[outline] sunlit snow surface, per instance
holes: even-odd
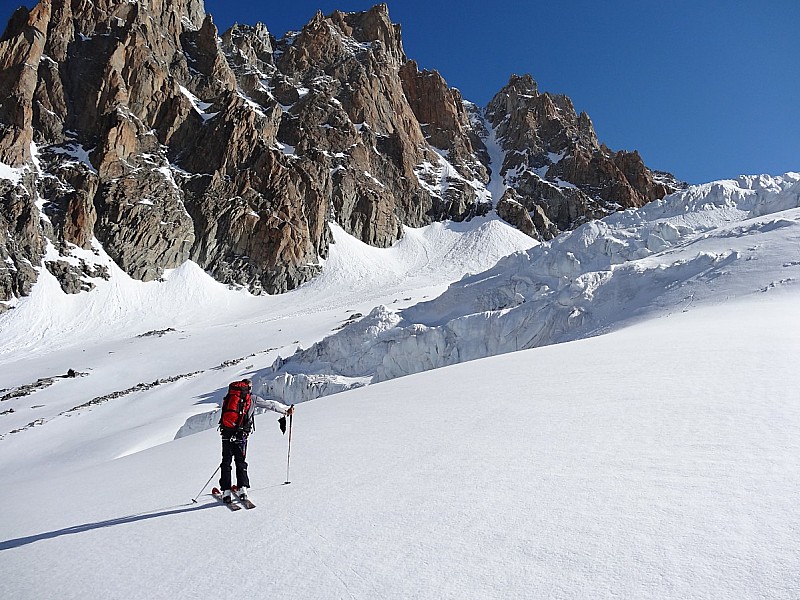
[[[336,242],[320,278],[285,296],[257,298],[219,285],[188,263],[159,283],[133,282],[111,266],[112,278],[87,295],[65,296],[44,269],[32,295],[0,317],[0,392],[3,398],[42,378],[64,374],[70,367],[83,374],[0,402],[0,467],[10,495],[0,526],[0,598],[144,598],[206,597],[231,591],[250,598],[800,598],[800,371],[795,367],[800,349],[800,175],[779,178],[756,177],[699,186],[635,212],[621,213],[539,247],[495,219],[412,230],[391,250],[370,249],[335,229]],[[228,381],[250,374],[266,386],[278,355],[292,372],[363,387],[300,404],[295,416],[287,487],[287,438],[281,436],[273,413],[261,414],[248,451],[257,509],[233,514],[199,491],[219,463],[219,440],[213,429],[171,441],[191,418],[213,413]],[[454,351],[463,359],[500,352],[504,354],[367,385],[362,384],[451,362]],[[517,346],[550,344],[513,353]]]
[[[291,355],[298,345],[308,346],[341,327],[356,314],[367,314],[377,303],[402,307],[439,294],[455,279],[487,269],[506,253],[531,247],[536,242],[497,219],[485,218],[462,224],[436,224],[421,230],[407,229],[404,238],[390,249],[374,249],[334,228],[335,242],[321,277],[284,295],[256,297],[220,284],[190,262],[167,274],[165,283],[132,281],[96,246],[98,257],[87,251],[79,257],[107,266],[112,275],[110,281],[96,280],[97,290],[79,295],[64,295],[53,277],[43,268],[32,294],[16,308],[0,315],[0,388],[0,397],[39,379],[61,375],[72,369],[87,375],[73,379],[55,379],[53,384],[31,395],[4,401],[0,424],[0,466],[4,473],[28,476],[35,466],[51,469],[50,455],[56,448],[84,464],[121,456],[186,434],[185,422],[196,414],[209,427],[214,421],[202,416],[217,407],[221,390],[231,379],[267,369],[279,355]],[[91,401],[178,376],[182,379],[129,393],[112,404],[127,413],[123,419],[106,420],[105,412],[112,399],[101,401],[102,407],[90,411],[73,409]],[[48,434],[61,426],[77,435],[69,441]],[[108,445],[86,444],[98,437],[108,438]],[[10,432],[41,420],[41,424],[18,433]]]
[[[800,254],[800,176],[791,173],[782,178],[748,177],[695,187],[635,211],[627,211],[587,224],[548,243],[504,259],[488,271],[463,278],[436,299],[400,310],[379,306],[364,319],[304,351],[280,361],[256,377],[262,392],[292,404],[352,387],[497,354],[588,337],[614,329],[638,319],[650,318],[705,303],[716,303],[781,286],[796,284]]]

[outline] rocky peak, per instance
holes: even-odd
[[[366,12],[348,13],[338,13],[337,16],[343,20],[347,27],[344,32],[358,42],[375,44],[376,48],[390,57],[398,65],[403,63],[406,59],[401,40],[401,26],[391,22],[387,4],[378,4]]]
[[[485,113],[505,154],[500,171],[507,186],[515,190],[512,201],[524,207],[531,217],[531,221],[514,217],[512,221],[524,230],[530,229],[534,220],[541,224],[534,227],[534,236],[547,239],[560,232],[573,228],[587,220],[604,216],[616,210],[641,206],[647,202],[662,197],[674,189],[656,181],[637,153],[613,152],[599,142],[590,119],[585,113],[577,114],[573,104],[567,96],[539,92],[537,84],[530,75],[513,75],[509,82],[490,102]],[[519,209],[511,206],[508,199],[502,208],[506,214],[519,215]]]
[[[237,23],[224,33],[222,39],[223,48],[225,48],[228,61],[232,68],[243,67],[254,68],[254,72],[264,74],[274,70],[272,37],[264,24],[258,23],[254,26],[242,25]]]
[[[519,95],[523,96],[530,95],[538,95],[538,84],[530,74],[527,73],[522,75],[512,74],[509,79],[509,83],[500,91],[509,95]]]
[[[407,61],[399,70],[404,92],[409,103],[428,143],[446,153],[449,161],[465,178],[487,183],[489,179],[487,166],[488,162],[485,145],[473,127],[471,116],[459,90],[449,87],[443,78],[437,71],[419,70],[416,61]]]
[[[547,163],[545,154],[557,154],[563,152],[573,145],[578,145],[591,148],[598,148],[599,144],[591,122],[585,114],[577,115],[571,100],[567,96],[539,93],[537,84],[530,75],[518,76],[514,74],[506,86],[497,93],[487,106],[486,115],[490,123],[496,128],[498,139],[502,140],[504,145],[513,148],[525,148],[541,166]]]
[[[104,265],[76,259],[76,249],[104,250],[129,275],[143,280],[158,279],[164,271],[191,259],[222,282],[272,294],[288,290],[315,276],[331,242],[330,222],[371,245],[388,246],[401,238],[404,225],[419,227],[441,219],[464,220],[492,209],[534,237],[544,238],[621,206],[635,205],[667,189],[669,178],[661,175],[655,181],[636,153],[613,152],[598,143],[589,116],[577,115],[568,97],[540,93],[531,75],[513,76],[484,112],[468,102],[434,70],[422,70],[404,55],[400,26],[391,22],[385,3],[364,12],[317,14],[299,31],[275,40],[264,25],[235,25],[221,36],[200,0],[141,0],[137,2],[44,0],[32,10],[16,11],[0,43],[0,161],[17,168],[11,178],[0,179],[0,259],[10,267],[0,273],[0,303],[29,292],[48,243],[62,255],[43,264],[70,294],[89,289],[108,272]],[[505,156],[502,166],[491,165],[486,145],[492,127]],[[492,198],[488,190],[491,166],[507,188],[502,199]]]

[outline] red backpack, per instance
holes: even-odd
[[[251,402],[250,386],[243,381],[238,381],[230,384],[228,391],[223,401],[220,421],[220,425],[223,429],[232,430],[241,430],[246,428],[246,424],[247,414],[250,408]]]

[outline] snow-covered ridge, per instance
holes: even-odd
[[[572,340],[603,333],[648,314],[662,315],[694,305],[798,284],[800,270],[800,174],[789,173],[781,177],[749,176],[691,187],[637,210],[624,211],[585,225],[546,244],[506,257],[487,272],[463,277],[438,298],[398,311],[379,305],[368,316],[289,358],[281,359],[256,379],[262,393],[294,403],[421,371],[517,350]],[[798,255],[790,258],[772,250],[772,242],[777,236],[798,238]],[[738,282],[755,280],[761,284],[742,287]],[[731,277],[745,271],[752,273],[748,278]]]

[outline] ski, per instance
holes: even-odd
[[[246,509],[252,509],[257,506],[248,498],[242,499],[238,494],[238,490],[235,486],[231,488],[233,494]]]
[[[242,507],[241,505],[236,503],[237,502],[225,503],[223,500],[223,496],[219,489],[215,488],[212,489],[212,496],[229,508],[232,511],[236,511],[241,509]]]

